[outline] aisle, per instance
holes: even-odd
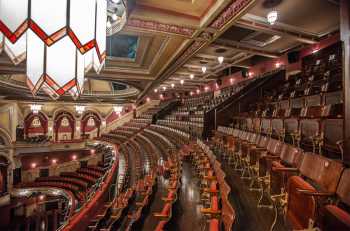
[[[253,192],[248,189],[249,182],[241,179],[239,174],[233,170],[232,166],[228,165],[226,161],[220,161],[220,157],[217,159],[222,163],[222,168],[225,172],[226,176],[226,180],[231,188],[231,196],[229,199],[234,208],[236,212],[236,218],[235,229],[238,231],[269,231],[270,227],[273,222],[275,215],[275,211],[271,209],[265,208],[257,208],[258,199],[260,194],[257,192]],[[283,231],[290,230],[283,224],[283,220],[280,216],[275,227],[274,226],[274,231]]]
[[[191,163],[184,161],[183,164],[183,169],[181,181],[181,188],[179,194],[179,200],[177,206],[177,216],[175,217],[171,231],[200,231],[204,229],[205,224],[205,220],[202,215],[200,211],[201,206],[200,199],[200,193],[198,185],[198,179],[195,175],[191,167]]]
[[[163,206],[163,202],[159,199],[165,196],[167,181],[161,176],[157,178],[157,191],[155,192],[155,196],[153,201],[151,205],[147,216],[144,221],[143,229],[141,230],[149,231],[154,230],[154,229],[158,223],[158,219],[153,216],[153,213],[159,212],[161,211]]]

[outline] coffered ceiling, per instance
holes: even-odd
[[[337,1],[317,0],[307,1],[301,0],[171,0],[137,0],[130,12],[126,26],[117,37],[111,49],[119,49],[109,52],[114,57],[108,57],[104,70],[98,75],[92,72],[87,74],[86,89],[79,100],[114,102],[132,102],[142,98],[154,90],[165,86],[170,90],[173,83],[176,90],[193,90],[206,83],[222,76],[223,70],[229,67],[246,68],[252,65],[257,58],[275,58],[288,50],[308,44],[316,43],[321,38],[327,34],[338,30],[339,25],[338,6]],[[20,78],[25,79],[25,62],[16,66],[12,64],[5,54],[0,54],[0,73],[2,82],[0,86],[0,95],[12,99],[17,97],[10,92],[21,82],[13,79]],[[104,88],[103,92],[111,91],[109,95],[102,96],[101,91],[96,91],[98,85],[111,86],[112,81],[127,85],[130,91],[119,94],[111,89]],[[278,22],[272,26],[267,23],[266,14],[273,9],[279,12]],[[224,63],[220,65],[217,59],[218,55],[224,57]],[[34,99],[27,90],[23,98]],[[276,2],[273,7],[266,7],[266,2]],[[206,74],[201,72],[202,65],[207,68]],[[4,84],[7,80],[11,80],[12,86]],[[48,99],[43,95],[39,95],[43,100]],[[72,100],[66,96],[62,100]],[[310,18],[310,9],[314,10]],[[184,84],[180,85],[180,80],[184,80]],[[23,81],[21,90],[25,90]],[[190,79],[192,73],[194,78]]]

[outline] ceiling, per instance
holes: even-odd
[[[170,90],[173,83],[175,90],[194,90],[210,81],[222,76],[223,70],[229,67],[242,68],[248,68],[259,60],[276,58],[288,50],[316,43],[327,34],[339,30],[339,6],[337,1],[325,0],[275,0],[278,4],[272,8],[266,8],[263,0],[137,0],[129,12],[127,24],[121,32],[109,39],[110,50],[105,67],[100,74],[91,72],[86,75],[85,90],[79,101],[96,102],[134,102],[147,95],[155,89],[165,86]],[[25,87],[25,62],[14,66],[3,52],[0,56],[0,97],[7,99],[24,99],[33,100],[33,97]],[[278,22],[271,27],[266,20],[266,14],[273,9],[279,12]],[[127,90],[113,91],[111,82],[123,83],[127,86]],[[50,100],[44,94],[40,93],[37,99]],[[217,57],[224,56],[224,63],[219,65]],[[202,66],[206,66],[207,70],[204,75],[201,70]],[[74,100],[67,96],[59,100]],[[194,74],[194,79],[190,79],[190,74]],[[180,80],[184,80],[184,84],[180,85]],[[309,15],[312,8],[312,17]]]

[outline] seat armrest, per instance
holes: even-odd
[[[271,159],[280,159],[280,157],[279,156],[267,155],[265,156],[264,157],[264,158]]]
[[[153,213],[153,216],[163,218],[167,218],[168,216],[169,215],[165,215],[160,213]]]
[[[328,197],[334,195],[334,193],[328,192],[320,192],[307,190],[301,189],[297,189],[297,192],[300,193],[301,193],[308,196],[313,196],[324,197]]]
[[[272,167],[272,171],[279,172],[298,172],[298,169],[296,168],[280,167]]]

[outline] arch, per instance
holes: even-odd
[[[85,134],[87,125],[90,118],[92,118],[93,119],[95,123],[95,127],[97,127],[97,135],[99,138],[100,134],[100,129],[102,121],[101,118],[96,112],[88,110],[82,117],[81,122],[81,130],[83,137]]]
[[[55,141],[58,141],[58,136],[59,128],[61,127],[61,123],[64,118],[67,118],[69,123],[69,127],[70,127],[72,131],[71,134],[71,140],[75,139],[74,138],[75,124],[75,119],[73,115],[69,112],[65,111],[60,111],[56,113],[54,120],[54,124],[53,128],[55,136]]]
[[[41,126],[41,127],[43,130],[44,135],[46,135],[48,130],[48,117],[42,112],[35,113],[31,112],[25,117],[24,122],[24,133],[25,137],[28,137],[30,130],[32,129],[31,126],[34,119],[37,118],[39,119]]]

